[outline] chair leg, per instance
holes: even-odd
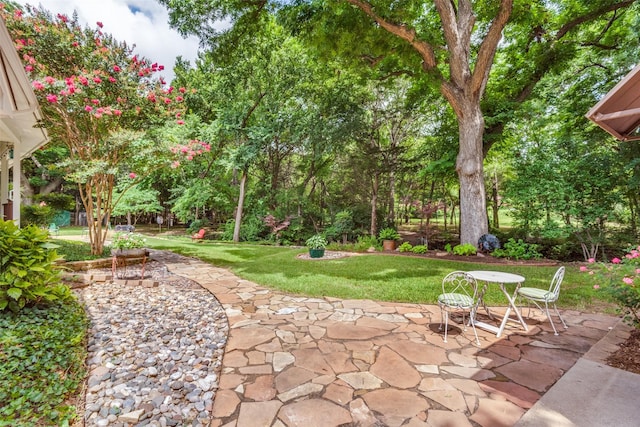
[[[475,336],[477,346],[480,346],[479,337],[478,339],[477,331],[474,323],[472,319],[471,322],[470,322],[472,326],[473,331]]]
[[[545,302],[545,306],[547,317],[551,324],[554,331],[554,335],[559,335],[556,329],[548,308],[548,303]]]
[[[445,329],[444,339],[444,343],[447,343],[448,325],[449,313],[445,309],[444,313]]]
[[[558,317],[559,317],[563,325],[564,329],[568,329],[568,327],[566,323],[563,318],[562,318],[558,309],[557,308],[556,304],[554,302],[554,308]]]

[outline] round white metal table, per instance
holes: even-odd
[[[476,321],[476,309],[472,314],[472,320],[475,326],[488,330],[495,333],[497,337],[501,336],[508,320],[516,320],[510,318],[511,310],[513,310],[517,317],[517,320],[526,332],[528,328],[522,317],[520,312],[515,303],[517,292],[520,287],[525,280],[524,277],[516,274],[496,271],[477,270],[466,272],[477,280],[486,283],[478,297],[482,303],[489,316],[493,318],[483,299],[488,284],[498,284],[501,290],[507,299],[509,304],[503,317],[499,327],[484,322]],[[515,284],[515,291],[511,295],[506,288],[506,284]]]

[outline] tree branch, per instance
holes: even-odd
[[[345,0],[361,10],[385,30],[395,35],[408,42],[421,56],[423,60],[423,67],[427,70],[431,70],[435,68],[437,64],[434,52],[432,46],[428,43],[417,39],[415,30],[411,28],[407,28],[406,24],[395,24],[383,18],[374,12],[372,7],[369,3],[359,0]]]
[[[637,0],[627,0],[625,1],[605,6],[592,12],[582,16],[580,16],[571,21],[564,24],[556,34],[555,39],[556,41],[560,39],[573,29],[584,23],[599,17],[604,14],[608,12],[615,11],[632,5]]]

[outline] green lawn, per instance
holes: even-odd
[[[306,252],[306,248],[296,248],[210,242],[192,243],[184,238],[163,239],[150,237],[147,242],[151,248],[167,249],[189,256],[193,256],[220,267],[228,268],[240,277],[270,288],[307,296],[326,296],[342,298],[369,299],[394,302],[412,302],[433,304],[441,290],[441,281],[446,274],[455,270],[497,270],[519,274],[526,277],[526,286],[547,287],[558,266],[498,266],[440,260],[419,257],[393,256],[381,254],[366,254],[334,260],[311,261],[295,258],[300,253]],[[613,312],[610,305],[601,291],[594,290],[586,274],[578,272],[578,265],[568,265],[558,306],[586,311],[602,311]],[[504,297],[496,286],[491,286],[485,300],[490,304],[506,304]]]

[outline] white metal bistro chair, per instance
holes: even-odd
[[[557,331],[549,311],[549,304],[553,304],[553,306],[557,315],[561,321],[564,329],[568,328],[560,313],[557,308],[556,303],[559,297],[561,285],[564,277],[565,267],[560,267],[556,272],[551,282],[551,284],[548,290],[531,287],[522,287],[518,289],[518,296],[528,300],[528,312],[527,317],[529,317],[531,308],[531,303],[535,304],[542,312],[543,310],[540,303],[544,303],[547,317],[549,320],[554,331],[554,335],[558,335]]]
[[[438,304],[441,310],[442,316],[439,330],[442,330],[443,319],[445,324],[444,342],[447,342],[448,327],[450,312],[457,311],[461,311],[463,318],[462,322],[464,330],[466,331],[466,325],[464,313],[469,311],[469,322],[473,329],[477,345],[480,346],[480,344],[475,326],[473,320],[473,314],[477,307],[477,282],[472,276],[462,271],[455,271],[447,275],[443,280],[442,285],[443,293],[438,296]]]

